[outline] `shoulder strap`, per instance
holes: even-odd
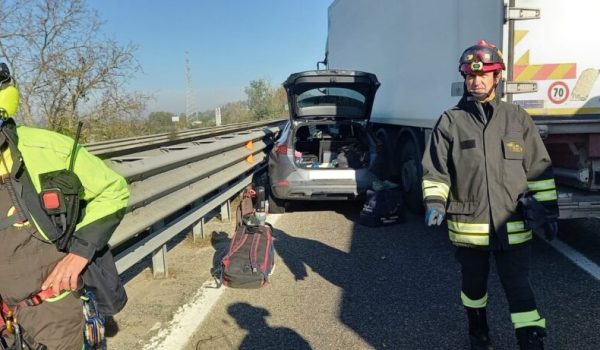
[[[19,215],[31,215],[37,224],[50,241],[54,242],[60,238],[61,234],[54,225],[41,206],[38,193],[37,193],[28,173],[20,151],[18,149],[18,137],[15,126],[14,121],[10,120],[3,124],[1,130],[7,142],[11,152],[11,156],[13,160],[13,164],[8,182],[10,187],[14,190],[14,196],[13,201]]]
[[[0,230],[3,230],[14,225],[15,223],[19,222],[19,217],[15,214],[1,220],[0,221]]]

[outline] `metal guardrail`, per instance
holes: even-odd
[[[125,138],[114,140],[91,143],[85,145],[86,149],[92,153],[102,158],[129,155],[136,153],[161,147],[183,143],[183,142],[196,141],[203,138],[212,137],[239,131],[244,130],[281,123],[286,120],[283,119],[257,122],[247,122],[243,123],[193,129],[157,134]]]
[[[115,256],[118,272],[122,273],[148,255],[152,255],[153,274],[156,278],[168,275],[166,259],[166,243],[173,238],[191,227],[195,239],[203,237],[204,217],[220,206],[222,219],[231,219],[230,200],[252,182],[256,173],[265,170],[267,156],[266,151],[273,142],[273,136],[279,131],[282,120],[230,126],[226,134],[208,137],[207,130],[192,135],[181,133],[178,139],[171,137],[166,140],[162,134],[140,140],[133,138],[86,145],[87,149],[99,156],[114,170],[127,179],[131,195],[125,216],[109,241]]]

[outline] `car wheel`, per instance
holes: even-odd
[[[280,199],[274,198],[270,192],[269,190],[268,197],[268,212],[271,213],[278,214],[285,213],[285,201]]]

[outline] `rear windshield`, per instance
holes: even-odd
[[[363,94],[355,90],[341,87],[329,87],[327,88],[316,88],[307,90],[298,95],[296,100],[297,106],[297,112],[299,116],[315,116],[364,117],[366,113],[366,108],[365,104],[366,98]]]

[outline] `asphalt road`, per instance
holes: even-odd
[[[426,229],[419,217],[409,215],[404,223],[381,228],[366,228],[354,222],[360,206],[346,202],[298,204],[290,213],[270,217],[275,227],[276,268],[269,285],[259,290],[223,289],[197,329],[185,333],[187,345],[181,348],[193,349],[468,349],[467,322],[460,300],[460,273],[445,228]],[[539,238],[534,238],[531,280],[540,312],[547,320],[549,336],[546,340],[546,349],[600,349],[600,281]],[[495,349],[517,349],[506,300],[493,266],[489,284],[488,316]],[[588,219],[561,222],[561,240],[584,254],[591,262],[600,263],[600,221]],[[131,329],[138,329],[137,346],[149,343],[145,340],[167,326],[167,320],[142,333],[127,310],[117,316],[121,328],[113,343],[118,348]],[[217,261],[228,238],[222,233],[215,236],[214,245],[193,250],[196,258],[207,264]],[[195,265],[199,281],[209,275],[210,266]],[[133,279],[127,286],[138,298],[142,295],[140,283]],[[185,286],[183,281],[164,281],[160,284]],[[187,298],[178,298],[182,305]],[[180,259],[190,262],[190,257]]]

